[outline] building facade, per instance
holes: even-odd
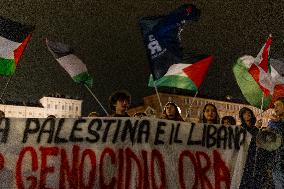
[[[81,112],[82,100],[70,99],[66,98],[54,97],[44,97],[39,100],[40,103],[36,105],[30,106],[32,105],[20,105],[4,104],[0,104],[0,109],[4,112],[6,117],[25,118],[45,118],[49,116],[49,115],[53,115],[57,118],[76,118],[81,117]]]
[[[220,118],[227,116],[233,116],[236,120],[238,125],[240,123],[239,114],[239,110],[243,107],[247,107],[253,110],[254,113],[258,120],[262,118],[263,122],[263,126],[266,126],[269,119],[272,113],[271,109],[263,112],[259,109],[255,107],[249,105],[230,102],[195,97],[179,95],[169,94],[163,93],[159,93],[162,105],[164,105],[170,101],[176,103],[179,107],[181,111],[181,114],[185,121],[198,122],[205,104],[210,103],[214,104],[217,107]],[[150,116],[155,117],[160,117],[162,111],[156,93],[150,96],[144,97],[144,105],[139,107],[131,108],[128,112],[131,116],[136,112],[144,112],[149,115],[148,111],[153,112]]]

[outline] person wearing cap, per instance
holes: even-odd
[[[178,121],[184,121],[179,112],[178,106],[173,102],[168,102],[164,107],[162,114],[160,118],[163,119]]]

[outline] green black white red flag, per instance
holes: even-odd
[[[59,63],[67,72],[75,82],[85,84],[92,88],[93,81],[93,79],[89,74],[86,65],[75,55],[73,54],[73,50],[67,45],[62,43],[50,41],[51,40],[46,39],[46,43],[48,48],[54,57]]]
[[[182,63],[178,63],[171,65],[166,74],[161,78],[155,81],[153,79],[151,75],[149,81],[148,86],[153,87],[156,85],[158,87],[172,87],[197,92],[202,83],[205,78],[208,71],[208,69],[211,64],[214,58],[210,55],[195,55],[191,54],[189,55],[185,55],[184,59]],[[155,84],[153,83],[156,82]]]
[[[24,51],[27,45],[30,40],[32,35],[32,31],[34,30],[34,26],[26,25],[4,18],[0,16],[0,75],[3,76],[10,76],[14,74],[17,66]]]

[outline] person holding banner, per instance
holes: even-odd
[[[216,124],[220,124],[220,119],[216,106],[213,104],[209,103],[205,105],[203,109],[202,113],[200,117],[200,123]]]
[[[122,91],[116,91],[115,93],[110,96],[109,101],[109,105],[112,112],[113,113],[109,116],[112,117],[130,117],[127,112],[127,110],[129,106],[131,101],[131,97],[129,93],[128,95],[128,92]]]
[[[259,132],[260,124],[262,122],[257,122],[254,114],[252,110],[246,107],[242,107],[239,112],[239,117],[241,121],[241,127],[247,130],[252,136],[251,141],[249,146],[247,158],[241,183],[240,188],[247,188],[251,189],[262,188],[267,188],[269,185],[269,189],[273,185],[271,177],[271,170],[270,166],[267,162],[267,158],[271,157],[269,153],[262,149],[258,149],[256,145],[256,137]]]
[[[173,102],[168,102],[165,106],[161,116],[161,119],[164,119],[178,121],[184,121],[179,112],[178,106]]]

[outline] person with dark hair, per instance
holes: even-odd
[[[236,125],[236,119],[232,116],[224,116],[221,121],[221,124],[225,126],[234,125]]]
[[[246,161],[242,179],[241,181],[240,188],[246,188],[250,189],[265,188],[268,186],[271,186],[271,177],[269,177],[269,166],[271,166],[267,163],[267,159],[270,155],[271,154],[265,152],[265,150],[259,149],[257,148],[256,143],[256,137],[258,133],[261,126],[261,122],[257,122],[254,114],[252,110],[246,107],[244,107],[240,109],[239,113],[239,117],[241,121],[241,127],[247,130],[252,136],[248,151],[247,159]]]
[[[0,111],[0,118],[5,118],[5,112],[1,110]]]
[[[164,107],[164,109],[161,116],[161,119],[164,119],[178,121],[184,121],[179,112],[178,106],[173,102],[168,102]]]
[[[131,97],[129,93],[128,95],[128,92],[122,91],[118,91],[116,92],[110,96],[109,101],[109,105],[112,112],[111,117],[131,117],[127,114],[127,110],[129,106],[131,101]]]
[[[134,117],[143,118],[141,117],[146,117],[147,116],[146,113],[142,112],[137,112],[132,116]]]
[[[245,128],[252,128],[249,132],[251,133],[255,131],[257,132],[258,130],[259,129],[255,127],[256,122],[256,118],[252,110],[246,107],[244,107],[240,109],[239,113],[239,117],[241,121],[241,126]]]
[[[203,123],[216,124],[220,124],[220,119],[216,106],[213,104],[209,103],[204,106],[200,119],[199,123],[200,122]]]

